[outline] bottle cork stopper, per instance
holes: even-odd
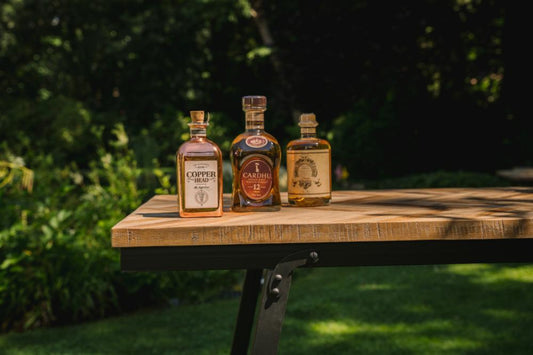
[[[204,122],[204,111],[190,111],[190,114],[192,123],[199,123],[203,124]]]
[[[314,127],[318,126],[318,124],[316,120],[316,117],[314,113],[304,113],[300,115],[299,122],[299,126],[302,127]]]
[[[267,104],[267,100],[265,96],[261,96],[253,95],[251,96],[246,96],[242,97],[242,102],[243,110],[252,109],[266,109]]]

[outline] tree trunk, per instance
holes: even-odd
[[[250,12],[259,32],[264,46],[269,47],[272,51],[269,57],[272,65],[278,77],[280,88],[278,100],[288,108],[294,121],[298,122],[301,111],[296,108],[295,100],[293,90],[291,85],[287,78],[282,60],[275,46],[275,42],[266,19],[262,0],[251,0],[250,3],[251,8]]]

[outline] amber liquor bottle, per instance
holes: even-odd
[[[278,211],[281,207],[281,202],[279,188],[279,172],[281,157],[281,147],[275,138],[264,130],[264,113],[266,109],[266,96],[246,96],[241,99],[245,114],[246,130],[233,140],[230,153],[233,175],[232,210],[237,212],[256,211]]]
[[[221,151],[217,145],[206,137],[206,129],[209,122],[204,120],[204,111],[191,111],[190,135],[190,139],[182,144],[177,151],[177,180],[179,213],[180,217],[218,217],[222,215],[222,156]]]
[[[331,197],[331,146],[326,140],[317,138],[316,129],[318,125],[315,115],[311,113],[305,113],[300,116],[299,123],[301,134],[300,139],[290,141],[287,146],[288,201],[290,205],[301,206],[320,206],[329,204]]]

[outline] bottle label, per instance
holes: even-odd
[[[253,148],[261,148],[267,145],[268,144],[268,140],[264,137],[260,136],[251,136],[247,138],[246,137],[245,144]]]
[[[216,160],[209,160],[205,161],[184,161],[185,204],[184,208],[188,209],[209,208],[217,208],[219,200],[218,197],[218,168]]]
[[[288,193],[297,197],[307,197],[327,195],[331,192],[330,153],[329,149],[319,149],[321,150],[299,151],[287,151],[288,192]]]
[[[242,192],[251,200],[262,200],[268,197],[271,193],[273,181],[272,172],[272,167],[263,159],[258,157],[254,157],[247,160],[243,165],[240,171],[240,183]]]

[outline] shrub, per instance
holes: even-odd
[[[373,181],[369,181],[365,186],[368,188],[380,189],[387,188],[430,188],[453,187],[483,187],[510,186],[509,181],[488,173],[470,172],[460,171],[456,172],[444,171],[437,171],[435,172],[410,175],[402,177],[385,179]]]
[[[391,158],[390,149],[398,140],[396,122],[392,106],[389,101],[381,102],[376,101],[371,103],[363,101],[356,103],[354,109],[343,114],[335,120],[331,135],[331,145],[336,148],[332,150],[332,158],[334,162],[341,163],[346,166],[351,178],[374,178],[386,176],[397,169],[395,160]]]
[[[83,174],[75,165],[58,168],[50,156],[42,156],[35,168],[35,183],[33,192],[23,191],[14,183],[0,189],[0,213],[10,216],[9,220],[3,220],[0,235],[0,326],[2,330],[17,329],[22,330],[50,324],[61,324],[99,317],[144,306],[162,304],[173,298],[191,301],[202,301],[232,286],[238,274],[230,271],[145,273],[120,273],[119,253],[110,246],[110,228],[151,194],[138,185],[141,174],[133,154],[127,145],[128,139],[122,126],[117,126],[114,131],[116,138],[112,143],[110,152],[101,146],[97,150],[99,159],[89,163],[90,170]],[[165,174],[160,173],[159,180],[165,182],[163,189],[172,189]]]

